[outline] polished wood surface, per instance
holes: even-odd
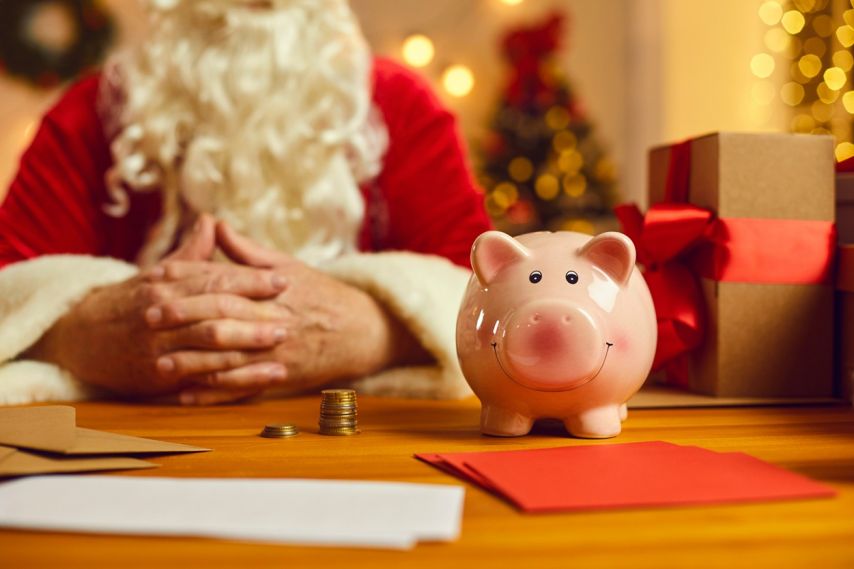
[[[854,410],[843,406],[817,407],[633,410],[617,442],[660,440],[700,446],[719,451],[741,451],[833,485],[840,495],[825,500],[538,515],[523,515],[508,504],[468,484],[461,539],[453,543],[420,544],[410,552],[314,548],[236,543],[202,539],[77,535],[15,531],[0,531],[0,568],[35,567],[383,567],[615,567],[854,567]],[[76,404],[80,426],[209,447],[214,452],[153,458],[161,468],[118,474],[132,476],[227,477],[296,477],[406,481],[447,484],[462,483],[412,458],[413,453],[531,448],[600,443],[567,438],[558,428],[547,425],[532,436],[515,439],[482,438],[477,429],[478,401],[444,402],[360,399],[361,434],[353,437],[326,437],[316,434],[318,396],[234,406],[191,408],[100,403]],[[299,436],[281,441],[257,437],[265,423],[294,422],[304,431]]]

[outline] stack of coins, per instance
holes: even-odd
[[[319,422],[320,434],[327,435],[352,435],[358,433],[357,424],[356,394],[354,390],[340,389],[322,390],[322,397]]]
[[[290,437],[298,434],[298,430],[296,426],[292,424],[267,424],[259,435],[266,438],[281,438]]]

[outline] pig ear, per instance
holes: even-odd
[[[626,235],[616,232],[606,232],[594,237],[579,250],[579,255],[585,257],[611,277],[621,285],[626,284],[634,269],[636,258],[636,252],[633,242]]]
[[[482,286],[488,286],[499,272],[505,267],[512,263],[528,258],[530,254],[527,249],[516,240],[508,235],[498,231],[489,231],[480,235],[473,244],[471,254],[471,262],[475,275]]]

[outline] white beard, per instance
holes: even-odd
[[[378,175],[388,139],[379,112],[371,107],[371,55],[352,13],[344,0],[273,0],[271,9],[259,10],[227,0],[160,0],[153,5],[150,38],[134,52],[119,56],[106,68],[103,94],[114,92],[118,81],[123,97],[121,105],[107,104],[115,119],[105,118],[108,131],[114,123],[112,149],[115,165],[106,178],[116,203],[107,206],[114,215],[127,213],[127,194],[123,194],[122,183],[136,191],[162,190],[165,211],[138,260],[143,264],[154,262],[170,248],[182,224],[199,212],[210,212],[261,244],[290,253],[315,265],[354,249],[365,211],[358,184]]]

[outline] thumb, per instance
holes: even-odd
[[[174,260],[200,261],[205,260],[211,260],[216,246],[215,227],[215,220],[210,214],[202,213],[199,216],[190,233],[185,236],[178,248],[167,257],[167,259]]]
[[[262,268],[270,268],[282,265],[289,262],[293,259],[287,254],[265,248],[237,232],[227,223],[220,220],[216,225],[216,240],[218,245],[231,260],[237,263]]]

